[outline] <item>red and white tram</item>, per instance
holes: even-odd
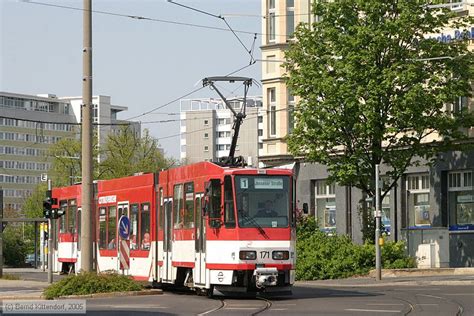
[[[168,284],[190,287],[202,292],[227,294],[238,292],[289,292],[295,278],[295,187],[292,172],[288,170],[273,169],[230,168],[207,162],[203,162],[159,172],[97,182],[95,186],[95,227],[96,267],[98,271],[113,270],[130,275],[137,279],[146,280],[164,285]],[[80,231],[80,185],[53,189],[53,196],[66,214],[58,220],[59,231],[56,258],[64,266],[71,265],[78,272],[80,268],[80,247],[78,235]],[[123,214],[130,219],[130,265],[128,270],[121,271],[118,255],[118,220]]]

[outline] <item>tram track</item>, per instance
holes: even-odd
[[[221,312],[226,312],[226,308],[228,308],[227,313],[231,310],[236,309],[236,307],[231,304],[227,303],[229,299],[221,298],[223,299],[219,299],[220,305],[211,309],[198,314],[198,316],[202,316]],[[261,297],[256,297],[256,299],[265,303],[265,305],[256,311],[250,313],[248,314],[254,316],[260,314],[270,309],[272,305],[271,301],[265,298]],[[247,307],[237,308],[238,309],[252,309],[252,306]],[[254,307],[257,308],[259,307]]]

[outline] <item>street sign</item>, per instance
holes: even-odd
[[[130,230],[130,221],[128,217],[124,215],[120,217],[119,222],[119,234],[122,239],[126,240],[129,238]]]
[[[128,240],[120,240],[120,269],[123,270],[128,270],[130,265],[130,241]]]
[[[40,178],[42,182],[46,182],[48,179],[48,175],[46,173],[42,173]]]

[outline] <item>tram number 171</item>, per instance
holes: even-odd
[[[260,255],[261,259],[269,258],[270,256],[270,251],[260,251]]]

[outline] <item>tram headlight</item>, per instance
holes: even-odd
[[[244,250],[239,252],[239,256],[240,260],[256,260],[256,251],[255,251]]]
[[[289,258],[289,252],[287,251],[274,251],[273,250],[272,255],[273,260],[288,260]]]

